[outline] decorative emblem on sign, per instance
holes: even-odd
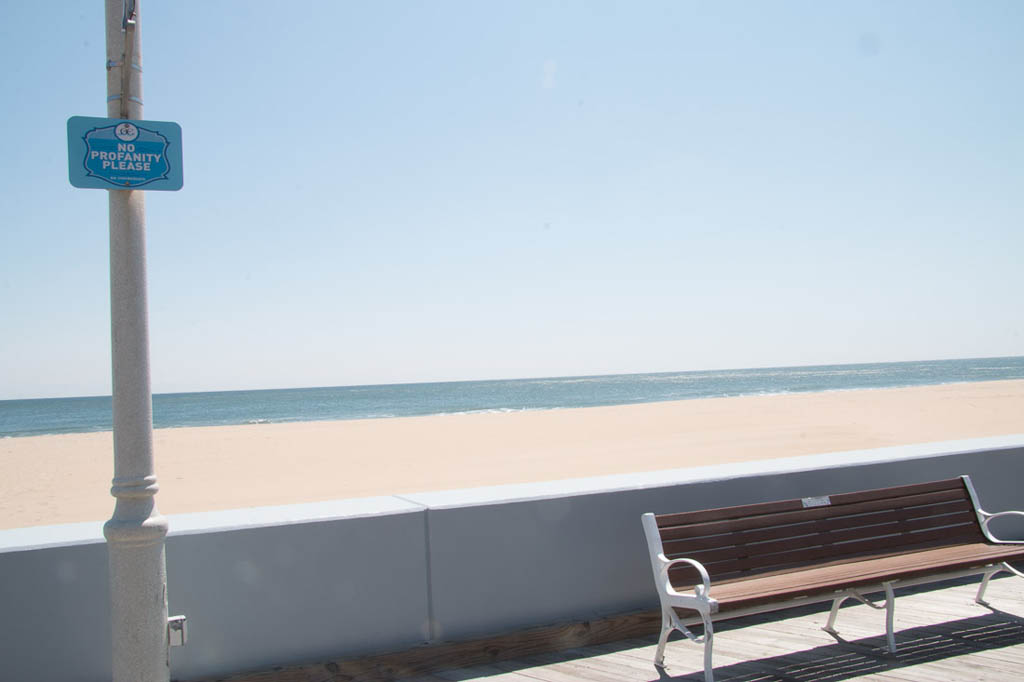
[[[168,139],[159,132],[142,127],[128,121],[122,121],[114,125],[94,128],[82,135],[87,149],[83,163],[88,176],[102,180],[121,189],[134,189],[168,177],[170,166],[167,156]]]

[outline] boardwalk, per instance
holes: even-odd
[[[844,640],[837,641],[819,629],[828,613],[813,612],[769,614],[731,626],[721,622],[715,637],[716,681],[721,682],[836,682],[847,680],[867,682],[946,682],[959,680],[1018,681],[1024,679],[1024,581],[1017,578],[995,579],[986,594],[993,608],[985,608],[973,602],[977,581],[938,590],[902,595],[896,601],[897,655],[891,656],[885,650],[884,613],[859,605],[846,606],[841,610],[837,628]],[[669,669],[661,676],[652,664],[656,638],[649,637],[547,654],[406,678],[406,682],[446,682],[481,679],[490,682],[654,682],[659,680],[703,681],[701,648],[689,642],[673,640],[668,646],[666,660]]]
[[[827,619],[828,604],[717,623],[714,649],[716,682],[955,682],[959,681],[1016,682],[1024,679],[1024,579],[1007,577],[992,580],[987,593],[992,609],[974,603],[978,580],[960,580],[938,589],[896,593],[896,636],[899,652],[892,656],[886,650],[884,612],[851,602],[841,610],[837,626],[842,638],[838,641],[820,629]],[[194,682],[442,682],[669,682],[702,682],[702,648],[688,641],[672,639],[666,653],[667,670],[661,674],[652,664],[657,635],[637,637],[636,633],[657,632],[656,611],[584,626],[577,625],[527,631],[474,642],[439,645],[357,659],[343,659],[200,680]],[[603,641],[608,643],[558,651],[558,642]]]

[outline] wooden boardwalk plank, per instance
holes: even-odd
[[[955,680],[1014,682],[1024,679],[1024,581],[1013,576],[993,580],[987,593],[992,609],[973,603],[978,581],[957,581],[934,591],[922,589],[898,593],[896,601],[897,655],[886,650],[885,613],[857,604],[841,609],[837,623],[840,641],[820,630],[828,619],[828,608],[807,607],[716,623],[714,642],[715,673],[717,682],[944,682]],[[703,647],[674,635],[666,650],[667,670],[659,671],[653,664],[659,615],[653,612],[588,623],[541,628],[478,641],[418,648],[403,652],[278,669],[217,679],[234,682],[463,682],[474,679],[483,682],[701,682],[703,678]]]
[[[838,642],[820,629],[827,619],[827,610],[739,627],[726,626],[716,630],[715,643],[716,681],[727,682],[944,682],[951,680],[988,680],[994,682],[1016,682],[1024,677],[1024,583],[1016,579],[999,579],[990,585],[990,599],[997,612],[973,603],[976,582],[957,585],[937,591],[922,591],[897,597],[897,614],[906,613],[905,619],[897,618],[898,653],[892,656],[886,649],[884,613],[859,605],[841,610],[838,623],[844,641]],[[667,670],[661,675],[652,664],[655,646],[654,637],[603,645],[581,647],[561,655],[547,654],[494,664],[502,670],[512,670],[541,682],[699,682],[703,677],[702,646],[673,638],[666,652]]]
[[[517,672],[506,671],[491,665],[484,665],[473,667],[435,672],[431,677],[448,682],[461,682],[465,680],[484,678],[493,682],[534,682],[537,678],[524,675]],[[411,678],[403,682],[414,682],[419,678]]]

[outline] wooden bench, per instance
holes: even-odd
[[[1024,559],[1024,542],[999,541],[987,529],[992,518],[1021,512],[987,513],[980,508],[969,477],[964,476],[955,479],[833,495],[660,515],[644,514],[642,519],[662,612],[662,627],[654,664],[663,667],[666,641],[674,629],[704,646],[705,681],[712,682],[712,621],[830,600],[834,601],[825,630],[837,636],[834,626],[840,604],[851,598],[885,611],[889,650],[897,651],[893,629],[894,589],[971,575],[983,575],[976,601],[984,605],[984,593],[991,576],[1004,570],[1024,577],[1006,562]],[[699,638],[684,626],[674,609],[697,611],[705,631]],[[885,592],[884,608],[867,599],[865,595]]]

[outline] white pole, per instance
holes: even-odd
[[[164,540],[168,524],[156,509],[155,497],[158,487],[154,470],[147,303],[144,191],[109,190],[109,208],[114,450],[114,475],[110,493],[117,499],[112,517],[103,528],[109,551],[112,633],[113,682],[167,682],[170,676]],[[136,3],[132,0],[105,0],[108,118],[142,119],[141,54]],[[124,29],[126,6],[132,22]]]

